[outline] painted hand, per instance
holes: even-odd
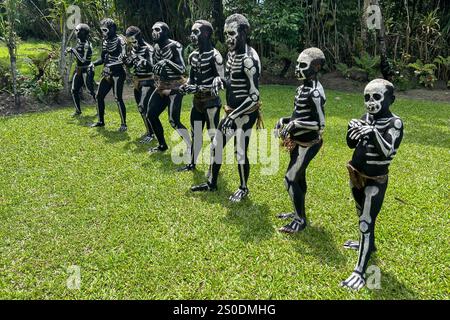
[[[217,96],[219,95],[219,91],[224,89],[224,85],[220,77],[215,77],[213,81],[211,91],[212,95]]]
[[[229,115],[225,120],[222,126],[222,132],[226,135],[231,135],[234,131],[233,127],[235,123],[233,118],[232,119]]]
[[[283,128],[280,132],[280,137],[283,139],[289,138],[288,137],[294,127],[294,122],[292,121],[283,127]]]

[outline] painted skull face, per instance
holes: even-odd
[[[154,24],[152,28],[152,38],[154,42],[161,42],[165,40],[168,36],[168,30],[167,26],[164,23],[158,22]]]
[[[201,30],[202,25],[199,23],[195,23],[192,28],[190,36],[191,43],[195,46],[197,46],[199,42],[201,34],[202,33]]]
[[[295,73],[296,77],[300,80],[306,80],[310,79],[317,74],[320,69],[325,61],[325,57],[323,53],[320,49],[316,48],[309,48],[301,52],[297,60],[297,64],[295,69]]]
[[[139,47],[139,42],[137,38],[137,35],[132,35],[127,37],[127,42],[135,49]]]
[[[81,29],[80,25],[77,25],[74,31],[74,32],[76,36],[77,38],[79,34]]]
[[[230,51],[234,51],[236,48],[238,42],[239,34],[239,27],[237,23],[233,22],[229,24],[225,24],[224,31],[226,39],[226,43]]]
[[[88,25],[84,24],[78,24],[74,30],[75,36],[81,41],[86,41],[89,35],[90,29]]]
[[[116,34],[116,25],[114,21],[112,19],[106,18],[107,19],[102,20],[100,24],[100,26],[103,38],[106,39],[112,39]]]
[[[364,94],[365,106],[367,110],[370,114],[376,114],[380,112],[383,108],[388,108],[392,101],[392,100],[389,96],[388,92],[389,92],[388,86],[394,87],[391,82],[381,79],[376,79],[369,83],[364,90]]]
[[[308,55],[303,52],[298,56],[297,63],[296,67],[295,72],[296,77],[300,80],[303,80],[308,78],[309,70],[311,66],[312,60],[312,58]]]

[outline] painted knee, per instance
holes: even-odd
[[[370,225],[367,221],[363,220],[360,220],[359,225],[360,232],[363,234],[366,234],[370,232]]]

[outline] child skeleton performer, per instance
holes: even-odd
[[[151,125],[158,140],[158,146],[150,149],[149,153],[158,152],[162,152],[168,149],[164,135],[164,130],[159,117],[166,107],[168,108],[169,121],[171,125],[183,139],[187,146],[188,152],[191,145],[189,133],[185,126],[181,123],[180,118],[183,96],[179,90],[180,86],[184,83],[183,74],[185,71],[185,65],[182,54],[183,48],[181,44],[169,38],[169,29],[168,25],[162,22],[156,22],[152,28],[152,36],[154,43],[155,52],[154,57],[154,69],[156,88],[150,99],[147,117]]]
[[[377,216],[381,209],[388,182],[388,169],[390,164],[397,152],[403,137],[403,124],[401,119],[390,112],[389,107],[395,100],[393,83],[382,79],[376,79],[369,83],[364,91],[365,105],[368,112],[359,120],[355,119],[351,120],[348,127],[347,143],[350,148],[355,149],[352,159],[347,166],[350,176],[350,185],[356,204],[356,209],[359,219],[360,241],[348,241],[344,244],[344,248],[359,250],[359,257],[354,271],[349,278],[341,283],[342,286],[358,290],[365,285],[364,275],[372,252],[376,250],[375,243],[375,223]]]
[[[118,131],[123,132],[127,130],[126,119],[126,108],[122,97],[124,84],[126,79],[126,73],[123,64],[123,60],[126,54],[126,42],[122,37],[117,35],[115,22],[111,19],[104,19],[100,22],[103,39],[102,50],[100,59],[94,62],[94,66],[104,65],[102,76],[97,93],[98,109],[98,122],[93,124],[92,127],[103,127],[105,124],[104,120],[105,104],[105,98],[112,88],[113,89],[113,93],[118,106],[121,119],[121,126]]]
[[[303,51],[297,60],[296,75],[304,83],[297,90],[294,102],[294,110],[291,117],[281,118],[276,126],[276,135],[283,139],[283,143],[290,152],[290,161],[287,172],[285,176],[285,185],[293,203],[294,209],[294,213],[283,213],[277,216],[281,219],[289,219],[293,221],[280,229],[279,232],[291,233],[295,233],[304,229],[307,224],[305,206],[305,196],[307,191],[306,170],[310,162],[318,153],[323,143],[322,134],[325,127],[325,122],[324,107],[326,99],[323,87],[317,79],[317,75],[319,71],[323,66],[325,62],[325,57],[322,51],[317,48],[310,48]]]
[[[154,137],[152,128],[147,116],[147,109],[150,98],[155,89],[153,71],[153,61],[154,47],[144,41],[141,31],[138,27],[130,26],[126,32],[127,41],[131,46],[131,51],[125,60],[126,65],[133,68],[134,78],[134,94],[138,109],[144,122],[146,129],[146,133],[141,138],[141,143],[147,143],[152,141]]]
[[[224,147],[231,138],[235,136],[235,150],[238,163],[238,168],[240,179],[240,187],[229,199],[233,202],[239,202],[249,194],[249,190],[247,186],[250,170],[249,160],[247,155],[251,132],[252,128],[260,117],[259,86],[259,80],[261,69],[260,60],[255,50],[247,44],[247,40],[250,27],[247,18],[239,14],[233,14],[225,20],[225,30],[226,40],[229,50],[225,72],[226,99],[228,104],[225,108],[226,116],[221,121],[213,141],[213,156],[211,168],[211,174],[207,182],[190,188],[194,191],[212,191],[217,190],[217,181],[222,161]]]
[[[184,93],[194,93],[193,106],[191,112],[191,134],[192,138],[191,157],[191,162],[187,165],[179,169],[179,171],[190,171],[195,169],[195,164],[202,147],[203,138],[202,133],[205,123],[211,140],[213,139],[219,122],[221,103],[220,97],[218,95],[219,90],[223,88],[221,79],[224,79],[224,74],[223,59],[219,51],[212,47],[211,38],[213,31],[213,26],[207,21],[203,20],[199,20],[194,23],[190,37],[192,44],[198,48],[189,55],[189,63],[191,66],[188,82],[179,89]]]
[[[89,40],[90,29],[88,25],[84,24],[78,24],[75,29],[75,32],[77,40],[77,45],[73,48],[70,47],[66,49],[67,54],[72,54],[75,58],[77,64],[73,75],[71,91],[75,107],[75,111],[73,116],[81,115],[80,94],[82,87],[85,86],[95,101],[94,80],[94,68],[91,62],[92,54],[92,46]]]

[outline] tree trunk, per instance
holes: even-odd
[[[9,7],[8,18],[8,22],[9,28],[7,45],[10,58],[10,66],[12,82],[12,86],[14,98],[14,102],[16,110],[20,110],[20,98],[17,86],[17,68],[16,64],[17,56],[16,58],[17,49],[17,45],[15,29],[16,21],[15,12],[10,12],[15,9],[15,3],[12,3]]]
[[[224,25],[225,19],[223,11],[223,5],[222,0],[213,0],[212,9],[213,26],[214,25],[216,39],[222,43],[224,43]]]
[[[9,42],[8,47],[10,58],[10,65],[12,82],[12,86],[14,98],[14,101],[16,110],[19,110],[21,106],[20,103],[20,97],[17,86],[17,71],[16,60],[15,39],[10,38]],[[14,33],[13,35],[9,35],[13,37],[14,37]]]
[[[382,15],[381,14],[380,21],[380,28],[377,33],[378,37],[378,44],[379,42],[381,60],[380,67],[383,78],[389,81],[393,81],[392,80],[394,73],[388,60],[386,44],[385,39],[385,28],[384,19]],[[372,0],[372,4],[374,5],[378,5],[381,10],[381,6],[378,0]],[[382,10],[379,11],[382,13]]]
[[[62,25],[62,37],[61,41],[60,60],[60,64],[59,66],[61,79],[63,83],[63,89],[65,94],[69,94],[69,85],[68,81],[69,77],[66,75],[68,74],[67,67],[66,56],[65,54],[67,46],[66,43],[67,33],[66,22],[65,18],[63,18]]]

